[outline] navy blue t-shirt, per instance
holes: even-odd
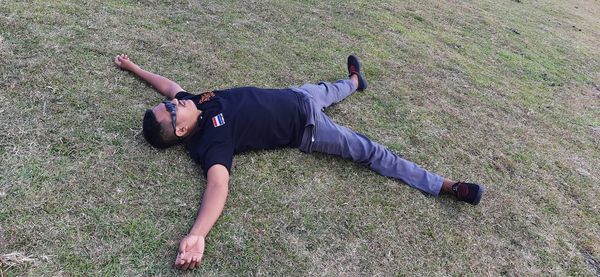
[[[174,97],[181,100],[190,99],[196,103],[197,108],[203,111],[198,121],[198,126],[190,138],[186,140],[186,146],[193,160],[199,164],[204,171],[205,177],[211,165],[220,164],[225,166],[230,173],[234,154],[249,150],[269,149],[283,147],[299,147],[306,122],[306,116],[303,114],[298,94],[290,89],[263,89],[252,87],[241,87],[195,95],[185,92],[180,92]]]

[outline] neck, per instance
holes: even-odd
[[[193,134],[197,127],[199,119],[201,118],[203,111],[201,110],[197,110],[197,114],[194,118],[194,120],[190,123],[189,130],[190,130],[189,134]]]

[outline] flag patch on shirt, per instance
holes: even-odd
[[[213,117],[212,118],[213,126],[216,127],[217,127],[221,126],[225,124],[225,121],[222,113],[221,113]]]

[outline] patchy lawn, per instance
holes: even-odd
[[[210,234],[202,267],[191,274],[203,275],[283,275],[600,275],[600,3],[593,1],[201,1],[56,1],[3,1],[0,10],[0,276],[34,275],[176,275],[172,266],[179,240],[193,223],[205,181],[182,147],[158,152],[143,141],[140,122],[145,109],[161,101],[161,97],[141,81],[113,66],[112,57],[125,52],[142,67],[174,79],[191,92],[238,86],[284,87],[345,77],[345,57],[352,52],[362,58],[371,87],[327,111],[334,120],[363,133],[422,166],[451,178],[484,183],[487,189],[482,203],[475,207],[444,197],[432,199],[409,187],[341,159],[320,154],[306,155],[294,149],[245,153],[235,158],[229,196],[224,213]]]

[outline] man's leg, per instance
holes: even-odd
[[[356,82],[352,78],[347,80],[339,80],[333,83],[322,82],[317,84],[305,84],[298,88],[293,88],[294,90],[298,90],[306,93],[312,97],[311,101],[312,101],[319,110],[321,110],[341,101],[345,98],[350,95],[355,91],[357,87]]]
[[[436,196],[441,193],[455,195],[458,199],[475,205],[478,204],[484,191],[484,187],[478,184],[455,182],[425,170],[413,163],[401,158],[382,145],[372,141],[363,135],[335,123],[324,114],[322,110],[342,100],[357,90],[361,91],[367,88],[367,82],[362,74],[360,62],[356,56],[350,55],[347,63],[350,80],[340,80],[334,83],[307,84],[293,90],[302,92],[310,97],[306,100],[311,104],[307,106],[307,127],[303,135],[302,142],[299,149],[309,153],[314,151],[336,155],[351,159],[356,162],[367,165],[372,169],[382,175],[398,179],[415,188]]]
[[[430,194],[436,196],[441,192],[442,185],[447,186],[450,181],[445,181],[443,177],[425,170],[412,162],[401,158],[382,145],[372,141],[365,136],[350,129],[335,123],[324,113],[320,113],[317,123],[311,150],[340,156],[368,166],[373,170],[382,175],[398,179],[413,187]]]

